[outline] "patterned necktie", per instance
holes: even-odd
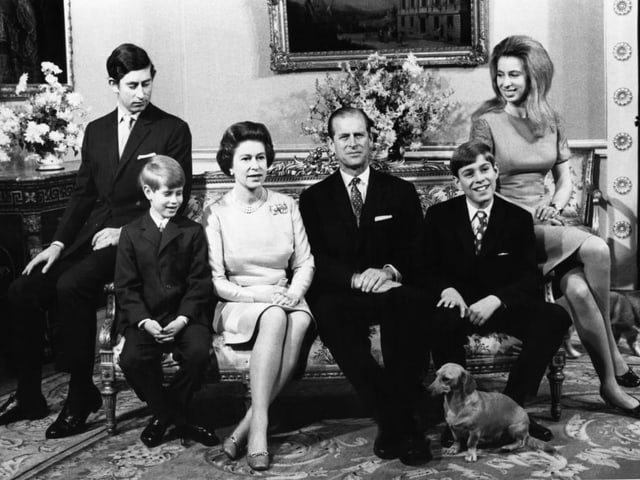
[[[357,224],[359,227],[360,218],[363,206],[363,199],[360,190],[358,189],[358,185],[361,181],[359,177],[354,177],[350,183],[350,198],[352,206],[353,211],[356,218]]]
[[[484,234],[486,230],[488,224],[487,213],[479,209],[476,213],[475,218],[478,220],[475,224],[474,240],[475,250],[476,255],[479,255]]]

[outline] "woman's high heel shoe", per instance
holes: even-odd
[[[270,465],[270,457],[268,451],[259,452],[251,453],[247,455],[247,463],[253,470],[258,471],[263,471],[268,469]]]
[[[625,374],[618,376],[617,374],[615,377],[617,384],[623,387],[628,388],[632,388],[640,386],[640,377],[633,371],[630,366]]]
[[[234,460],[238,459],[244,452],[245,446],[240,444],[233,435],[232,435],[224,439],[222,449],[225,454],[229,459]]]
[[[614,404],[607,398],[601,386],[600,391],[600,397],[604,400],[605,404],[611,408],[620,412],[628,416],[633,418],[640,419],[640,403],[634,408],[626,408],[618,406]],[[639,401],[636,397],[632,397]]]

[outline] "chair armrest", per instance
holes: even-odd
[[[113,344],[111,336],[115,319],[116,308],[115,299],[115,288],[113,282],[105,285],[104,290],[107,296],[106,311],[105,319],[100,329],[99,336],[99,344],[101,349],[106,350],[113,350]]]

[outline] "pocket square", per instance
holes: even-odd
[[[509,254],[509,252],[501,252],[496,255],[498,256],[508,256]]]
[[[375,222],[378,222],[390,219],[392,218],[392,215],[379,215],[381,216],[376,216],[374,219]]]
[[[154,152],[152,153],[138,155],[137,160],[147,159],[152,157],[156,155],[156,153]]]

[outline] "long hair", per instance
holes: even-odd
[[[540,42],[530,37],[522,35],[515,35],[504,39],[494,47],[490,61],[490,72],[493,89],[496,97],[485,102],[471,115],[474,120],[486,112],[504,109],[506,102],[500,92],[497,82],[498,61],[502,57],[515,57],[521,59],[526,77],[526,89],[524,95],[524,107],[536,135],[542,136],[547,128],[555,129],[557,121],[557,115],[546,100],[551,87],[554,70],[553,63],[547,52]]]

